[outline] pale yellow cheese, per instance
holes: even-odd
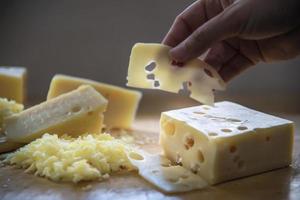
[[[172,65],[172,61],[169,55],[170,47],[160,44],[152,44],[137,43],[133,47],[131,52],[127,78],[128,82],[127,85],[129,86],[141,88],[158,89],[170,92],[177,93],[181,90],[186,89],[190,90],[190,97],[202,103],[213,105],[214,99],[214,90],[225,90],[225,83],[215,70],[210,66],[204,62],[198,59],[195,59],[185,63],[184,67],[180,67]]]
[[[64,136],[60,138],[56,135],[44,134],[42,138],[37,139],[29,144],[23,147],[14,153],[10,154],[4,162],[26,169],[26,172],[33,173],[36,175],[48,178],[54,181],[62,181],[75,182],[93,180],[100,180],[108,178],[110,173],[121,171],[126,171],[133,170],[134,168],[129,161],[126,154],[126,151],[131,148],[129,144],[124,143],[121,139],[116,139],[108,134],[89,134],[81,136],[77,138],[65,137]]]
[[[174,162],[180,164],[196,173],[212,184],[219,183],[225,181],[287,166],[291,163],[292,158],[293,140],[293,123],[290,121],[259,112],[231,102],[218,102],[214,107],[210,106],[199,106],[170,111],[162,113],[160,123],[161,127],[160,136],[160,143],[166,156]]]
[[[81,85],[84,84],[93,86],[96,90],[104,96],[109,102],[107,109],[105,113],[104,124],[108,127],[126,128],[130,128],[135,118],[139,102],[141,98],[141,93],[136,91],[123,88],[82,78],[80,78],[64,75],[55,75],[52,80],[50,86],[48,93],[47,99],[51,99],[57,96],[75,89]]]
[[[4,118],[12,115],[16,113],[18,113],[22,111],[24,107],[22,104],[19,104],[12,100],[10,101],[4,98],[0,98],[0,153],[11,151],[16,149],[23,145],[22,144],[9,141],[7,141],[7,139],[3,132],[4,132],[2,128],[3,120]]]
[[[0,97],[9,99],[10,100],[14,100],[19,103],[23,103],[26,97],[26,68],[20,67],[0,67]]]
[[[157,154],[149,154],[145,152],[140,150],[136,151],[127,153],[130,161],[139,171],[139,174],[145,179],[163,191],[167,193],[184,192],[207,187],[208,183],[201,177],[193,173],[189,170],[181,166],[177,165],[172,165],[171,161],[164,156]]]
[[[103,112],[105,111],[107,104],[107,100],[93,88],[90,86],[82,86],[77,89],[59,96],[50,100],[37,105],[5,119],[4,122],[4,126],[5,132],[9,140],[17,142],[27,143],[47,132],[55,134],[68,134],[79,135],[87,132],[92,133],[100,133],[102,128],[103,116]]]

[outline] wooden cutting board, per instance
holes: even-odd
[[[187,199],[191,200],[196,199],[215,199],[230,200],[235,199],[239,200],[270,199],[274,200],[293,199],[300,199],[300,115],[285,117],[296,123],[296,130],[294,152],[294,160],[291,167],[280,169],[265,173],[224,183],[201,190],[178,194],[170,195],[165,194],[144,180],[135,173],[113,175],[110,179],[102,182],[86,182],[78,184],[64,183],[58,183],[39,177],[24,173],[22,169],[15,169],[9,166],[0,167],[0,200],[33,200],[37,199],[42,200],[74,200],[103,199],[117,200],[120,199],[136,199],[140,200],[149,199],[153,200],[162,199]],[[159,151],[157,146],[158,136],[158,124],[159,120],[157,117],[146,116],[138,118],[136,123],[133,134],[142,146],[151,152],[155,152]]]

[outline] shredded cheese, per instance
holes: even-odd
[[[0,98],[0,133],[1,131],[2,126],[3,122],[3,119],[11,115],[22,111],[24,107],[22,104],[19,104],[12,100],[10,102],[8,99],[4,98]]]
[[[21,168],[25,168],[26,172],[33,173],[36,175],[46,177],[54,181],[71,181],[75,183],[81,181],[106,179],[112,172],[133,170],[134,168],[128,159],[125,152],[131,148],[128,138],[122,139],[117,139],[108,134],[99,134],[95,135],[87,134],[76,138],[72,138],[69,136],[58,137],[57,135],[44,134],[42,137],[21,148],[7,157],[5,161],[7,163]]]

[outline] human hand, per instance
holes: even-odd
[[[163,43],[172,47],[170,54],[175,61],[182,63],[199,56],[208,50],[208,53],[204,56],[204,61],[213,66],[220,74],[225,81],[228,81],[246,69],[261,61],[268,62],[293,58],[300,54],[300,0],[198,0],[177,16],[171,28],[164,39]]]

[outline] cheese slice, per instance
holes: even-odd
[[[90,86],[82,86],[77,89],[68,93],[64,94],[23,111],[10,117],[4,119],[4,128],[8,139],[12,141],[24,143],[30,142],[34,139],[39,137],[45,133],[59,134],[68,134],[77,135],[89,132],[90,133],[100,133],[102,128],[103,116],[103,112],[105,111],[107,104],[107,100],[93,88]]]
[[[225,83],[215,70],[210,66],[197,58],[186,63],[184,67],[180,67],[173,65],[169,53],[170,47],[160,44],[148,44],[138,43],[133,46],[130,57],[127,80],[128,80],[127,86],[142,88],[157,89],[175,93],[186,89],[190,91],[190,97],[202,103],[211,105],[214,101],[214,97],[213,90],[225,90]]]
[[[69,76],[63,75],[55,75],[52,80],[50,86],[47,99],[51,99],[57,96],[75,89],[81,85],[91,85],[109,101],[108,107],[105,113],[104,124],[108,127],[124,128],[126,129],[131,127],[136,115],[137,110],[139,102],[142,96],[140,92],[119,87],[86,79]]]
[[[136,150],[133,152],[128,152],[128,157],[131,163],[139,170],[139,174],[148,181],[163,191],[167,193],[185,192],[197,189],[201,189],[207,187],[208,183],[204,179],[197,175],[192,173],[191,171],[178,165],[174,166],[172,165],[170,160],[163,156],[158,154],[149,154],[141,150]]]
[[[14,100],[18,102],[19,103],[23,103],[26,97],[26,68],[20,67],[0,67],[0,97],[9,99],[10,100]]]
[[[251,175],[287,166],[291,163],[292,158],[293,140],[293,122],[266,114],[253,110],[231,102],[218,102],[214,107],[210,106],[199,106],[170,111],[162,113],[160,123],[161,128],[160,133],[160,143],[166,156],[173,162],[180,164],[198,174],[211,184],[214,184],[237,178]]]

